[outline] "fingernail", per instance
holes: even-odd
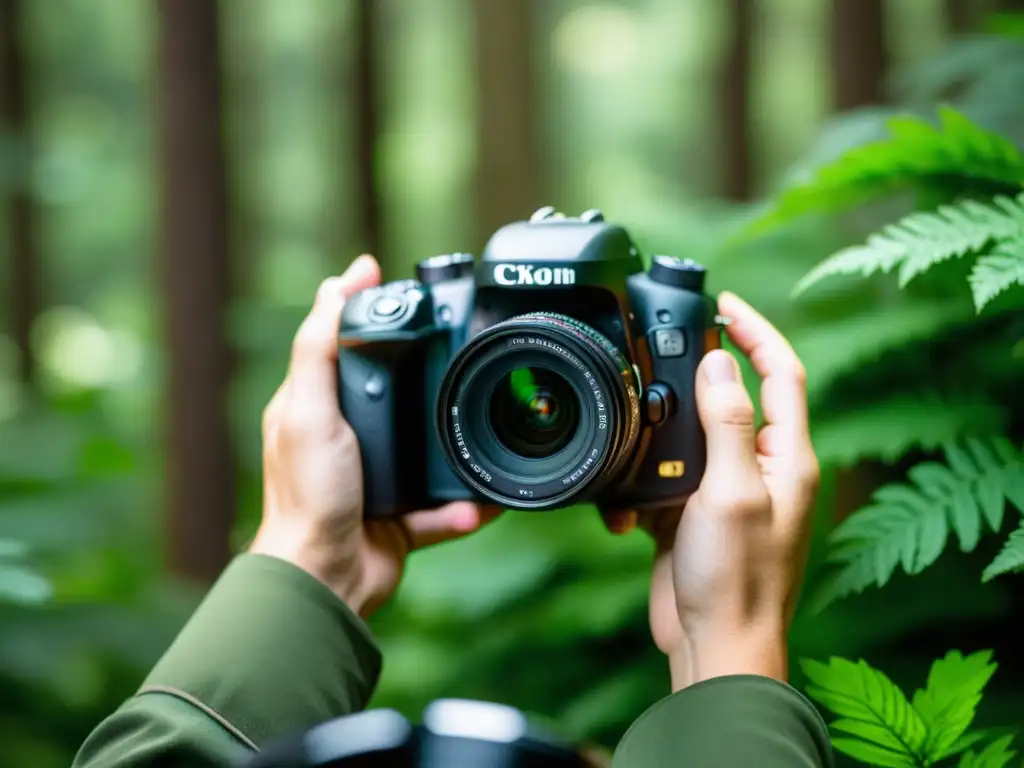
[[[727,384],[737,381],[737,368],[733,359],[728,353],[721,350],[713,350],[705,357],[704,364],[705,376],[710,384],[715,385]]]

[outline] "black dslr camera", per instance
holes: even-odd
[[[240,763],[239,768],[397,768],[570,768],[593,768],[597,763],[583,751],[530,723],[522,712],[512,707],[480,701],[444,699],[431,703],[424,712],[421,724],[413,724],[399,713],[391,709],[368,710],[329,721],[291,738],[282,741]]]
[[[492,235],[478,264],[469,254],[435,256],[418,263],[417,276],[366,290],[349,299],[343,311],[339,340],[340,406],[361,444],[367,517],[389,517],[459,499],[479,499],[516,509],[547,510],[585,501],[620,509],[671,508],[696,489],[705,468],[705,444],[694,401],[695,370],[706,351],[719,346],[721,327],[714,301],[703,293],[705,270],[691,260],[655,255],[645,272],[637,248],[624,228],[606,222],[598,210],[570,219],[544,207],[528,221],[509,224]]]

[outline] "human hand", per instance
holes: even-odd
[[[288,374],[263,414],[263,516],[249,552],[277,557],[301,567],[329,587],[359,615],[366,617],[386,601],[399,583],[407,555],[412,550],[466,535],[497,516],[500,509],[458,501],[437,509],[415,512],[397,520],[364,521],[361,459],[356,436],[339,410],[337,369],[339,321],[345,300],[359,291],[380,283],[380,268],[372,256],[359,256],[342,276],[330,278],[320,285],[313,308],[295,336]]]
[[[698,410],[707,438],[707,467],[698,490],[687,502],[681,515],[664,514],[636,521],[654,536],[656,547],[650,597],[650,623],[656,646],[669,657],[674,691],[712,677],[736,674],[757,674],[785,680],[787,675],[786,637],[806,564],[819,471],[809,434],[804,368],[786,340],[767,320],[736,296],[725,292],[719,299],[719,311],[732,320],[726,332],[738,349],[750,359],[762,382],[760,394],[764,425],[756,431],[753,405],[744,387],[736,361],[724,349],[708,352],[697,371],[696,392]],[[611,531],[624,532],[636,518],[631,513],[611,512],[604,516]]]

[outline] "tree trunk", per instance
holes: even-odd
[[[30,188],[31,146],[30,136],[26,53],[24,47],[24,4],[19,0],[0,0],[0,138],[6,137],[14,141],[15,155],[20,161],[7,207],[11,276],[8,297],[13,338],[17,349],[19,376],[24,383],[31,383],[34,377],[35,364],[31,343],[31,327],[40,310],[38,292],[37,268],[39,261]]]
[[[538,170],[540,161],[538,128],[535,118],[537,95],[534,46],[535,0],[474,0],[478,98],[477,133],[477,244],[482,245],[497,228],[512,221],[525,219],[543,205],[556,202],[542,200]]]
[[[376,174],[377,141],[381,123],[381,100],[379,96],[376,37],[377,31],[377,3],[373,0],[356,0],[356,50],[354,58],[354,78],[356,165],[356,191],[359,209],[358,220],[361,226],[360,249],[384,259],[382,208]]]
[[[209,0],[160,0],[159,13],[161,164],[162,184],[160,276],[164,302],[168,380],[166,407],[167,504],[166,515],[169,567],[178,577],[207,583],[216,578],[229,559],[229,540],[234,518],[234,467],[225,402],[231,374],[231,351],[225,336],[226,310],[230,296],[227,185],[222,130],[218,4]]]
[[[754,192],[752,158],[752,121],[750,95],[751,89],[751,42],[754,24],[753,0],[731,0],[729,17],[731,21],[730,39],[718,89],[720,134],[722,138],[722,192],[726,198],[739,201],[749,200]]]
[[[888,54],[885,32],[884,0],[832,0],[831,39],[833,63],[834,106],[839,111],[884,102]]]

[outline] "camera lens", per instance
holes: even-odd
[[[461,481],[485,497],[508,508],[549,509],[589,500],[620,471],[634,448],[639,430],[639,397],[635,374],[624,355],[595,329],[573,318],[551,313],[532,313],[501,322],[479,333],[456,356],[442,381],[437,404],[437,429],[444,456]]]
[[[492,393],[490,401],[490,420],[497,437],[506,448],[522,457],[538,459],[554,455],[568,444],[579,426],[579,409],[577,396],[568,380],[550,368],[524,366],[512,370],[501,379]]]

